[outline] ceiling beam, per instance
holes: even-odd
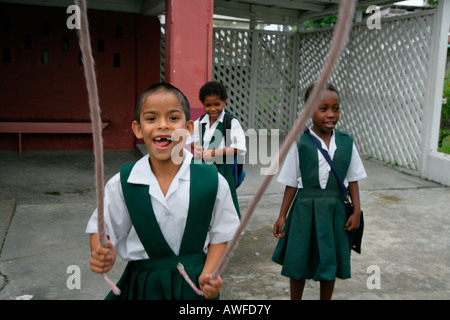
[[[319,19],[335,15],[337,15],[339,10],[339,5],[338,4],[334,5],[331,5],[325,10],[320,13],[314,12],[315,13],[309,12],[305,12],[299,15],[299,22],[303,22],[307,20],[312,20]],[[357,10],[361,10],[365,12],[367,8],[371,5],[377,5],[379,6],[388,4],[392,4],[397,1],[387,0],[360,0],[357,4]]]
[[[163,14],[165,11],[165,0],[145,0],[142,5],[142,14],[144,15],[155,16]]]
[[[266,6],[249,4],[249,3],[236,2],[223,0],[215,0],[214,13],[219,14],[248,18],[258,18],[263,16],[270,17],[274,17],[278,16],[277,20],[283,20],[283,17],[288,17],[296,19],[300,12],[299,10],[287,9],[275,7],[270,8]]]
[[[326,4],[340,4],[341,0],[316,0],[313,2],[318,2]]]
[[[88,0],[87,3],[87,9],[93,9],[111,11],[127,12],[141,14],[141,4],[142,0]],[[67,7],[74,4],[74,1],[68,0],[0,0],[0,2],[4,2],[20,4],[25,4],[45,6],[60,7]]]
[[[247,1],[243,0],[240,2],[248,2],[252,4],[262,5],[270,7],[277,7],[285,9],[304,10],[308,10],[318,12],[322,11],[325,7],[323,5],[314,3],[312,3],[316,1],[299,1],[279,0],[275,1],[271,0],[253,0]]]

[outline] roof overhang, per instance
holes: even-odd
[[[241,18],[248,19],[256,23],[291,24],[296,24],[301,23],[307,20],[323,18],[337,14],[340,0],[234,0],[214,0],[214,13],[216,14]],[[88,8],[102,10],[126,12],[147,15],[160,15],[165,13],[165,0],[87,0]],[[0,0],[0,2],[49,6],[64,7],[75,4],[73,0]],[[359,0],[357,9],[365,11],[370,5],[377,5],[381,6],[394,3],[398,1],[386,0]]]

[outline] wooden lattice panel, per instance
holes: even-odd
[[[227,106],[233,114],[237,115],[245,129],[279,129],[284,132],[288,132],[291,122],[290,114],[285,107],[292,105],[291,100],[297,68],[294,65],[294,34],[230,29],[214,29],[214,58],[213,79],[222,82],[227,86],[230,96]]]
[[[214,44],[213,59],[213,79],[222,83],[227,87],[228,96],[229,96],[226,107],[229,111],[239,119],[244,129],[250,127],[250,109],[251,57],[251,36],[249,31],[226,29],[215,29],[213,42]]]
[[[254,104],[255,108],[254,116],[255,118],[254,129],[278,129],[283,133],[288,133],[291,124],[290,119],[291,92],[293,88],[296,77],[297,67],[294,67],[294,34],[267,32],[259,32],[255,34],[258,41],[257,46],[256,63],[257,61],[256,77],[254,86],[256,89]]]
[[[429,70],[434,12],[426,12],[392,19],[382,19],[380,30],[367,28],[365,22],[354,25],[347,45],[331,81],[336,84],[340,92],[341,104],[341,117],[338,128],[354,134],[357,146],[361,154],[381,161],[415,170],[420,168],[422,118],[427,84],[429,80]],[[240,121],[244,129],[279,129],[282,134],[289,131],[303,106],[303,98],[306,87],[317,79],[326,57],[333,31],[329,29],[309,32],[290,33],[216,28],[214,32],[213,79],[224,83],[227,87],[229,95],[227,107]]]
[[[381,23],[381,30],[369,30],[364,23],[356,26],[352,29],[350,39],[336,71],[331,80],[339,87],[341,98],[341,117],[339,128],[354,134],[359,151],[363,154],[385,162],[418,171],[421,148],[421,136],[423,109],[426,84],[428,77],[428,73],[433,15],[425,15],[386,21]],[[304,91],[309,82],[317,77],[324,60],[332,34],[331,30],[301,34],[301,56],[300,91]]]

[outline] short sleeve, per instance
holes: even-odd
[[[284,162],[279,173],[277,180],[279,183],[284,184],[291,187],[298,188],[303,188],[301,177],[299,160],[297,143],[295,141],[290,148],[287,154]]]
[[[361,180],[367,177],[367,175],[360,156],[354,143],[353,145],[351,161],[347,172],[346,179],[348,182],[352,182]]]

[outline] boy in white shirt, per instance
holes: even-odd
[[[93,214],[85,231],[91,235],[91,270],[100,273],[107,273],[113,267],[117,254],[129,262],[118,284],[122,292],[120,296],[115,296],[110,292],[106,299],[198,299],[203,297],[197,295],[176,270],[177,262],[182,262],[188,275],[201,289],[205,298],[214,298],[218,296],[223,282],[221,278],[212,279],[211,274],[221,257],[239,224],[227,182],[217,171],[214,166],[194,163],[191,154],[178,145],[184,141],[172,139],[174,132],[183,129],[192,134],[193,122],[190,118],[189,103],[180,90],[168,84],[161,83],[152,86],[143,92],[139,98],[136,110],[136,119],[132,124],[133,131],[138,139],[143,139],[149,153],[135,163],[124,165],[121,169],[105,186],[104,213],[107,234],[109,238],[107,249],[100,245],[97,232],[97,210]],[[175,156],[182,157],[182,162],[173,161],[174,150],[179,150]]]

